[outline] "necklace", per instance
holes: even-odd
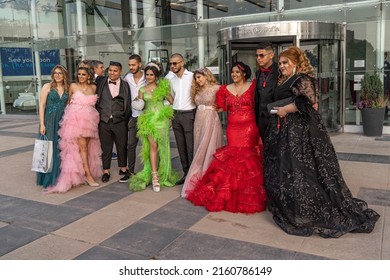
[[[280,84],[281,85],[285,84],[290,78],[294,76],[294,74],[291,75]]]
[[[157,87],[157,86],[154,87],[150,84],[149,84],[145,86],[152,94],[154,91]]]
[[[245,85],[245,84],[244,82],[241,86],[237,86],[234,82],[235,92],[236,90],[236,96],[240,96],[242,93],[241,94],[242,89]]]

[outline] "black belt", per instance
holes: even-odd
[[[188,113],[192,113],[197,109],[191,109],[189,110],[174,110],[175,113],[182,114]]]

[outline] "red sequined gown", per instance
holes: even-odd
[[[248,90],[240,96],[235,96],[227,90],[226,85],[222,86],[217,93],[216,104],[228,112],[228,122],[226,134],[228,145],[218,149],[214,155],[214,159],[204,175],[198,182],[193,191],[189,193],[187,199],[191,201],[194,205],[204,206],[208,211],[220,211],[225,210],[231,212],[251,213],[263,211],[266,207],[266,195],[263,183],[263,168],[262,163],[263,159],[262,154],[263,147],[260,143],[258,131],[255,120],[254,105],[254,87],[255,83],[252,83]]]

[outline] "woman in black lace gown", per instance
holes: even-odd
[[[312,68],[305,54],[298,47],[291,47],[279,55],[279,66],[281,73],[278,86],[274,94],[274,100],[280,100],[289,97],[293,97],[294,102],[285,106],[276,108],[277,112],[271,119],[264,145],[264,179],[269,202],[268,206],[273,215],[274,220],[286,233],[301,236],[309,236],[316,233],[323,237],[338,237],[348,232],[361,232],[368,233],[372,231],[379,216],[374,210],[368,208],[366,202],[353,197],[342,176],[335,151],[320,115],[317,111],[316,92],[317,85],[313,75]]]

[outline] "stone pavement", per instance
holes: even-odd
[[[131,193],[126,183],[120,183],[116,161],[112,163],[112,176],[110,181],[95,188],[84,185],[73,189],[67,193],[46,195],[35,184],[35,173],[30,171],[33,146],[38,129],[37,116],[14,116],[0,116],[0,260],[104,260],[183,259],[204,259],[293,260],[330,259],[353,260],[390,260],[390,192],[389,188],[390,170],[390,136],[375,138],[366,137],[359,134],[343,134],[332,135],[332,140],[336,148],[344,177],[354,196],[366,200],[381,216],[373,232],[369,234],[347,234],[337,239],[324,239],[317,236],[301,237],[288,235],[276,226],[268,211],[251,215],[224,212],[210,213],[201,207],[195,207],[185,199],[180,198],[181,186],[162,189],[161,193],[155,193],[149,188],[143,192]],[[173,136],[171,137],[173,167],[180,171],[180,164]],[[137,160],[137,169],[142,168]]]

